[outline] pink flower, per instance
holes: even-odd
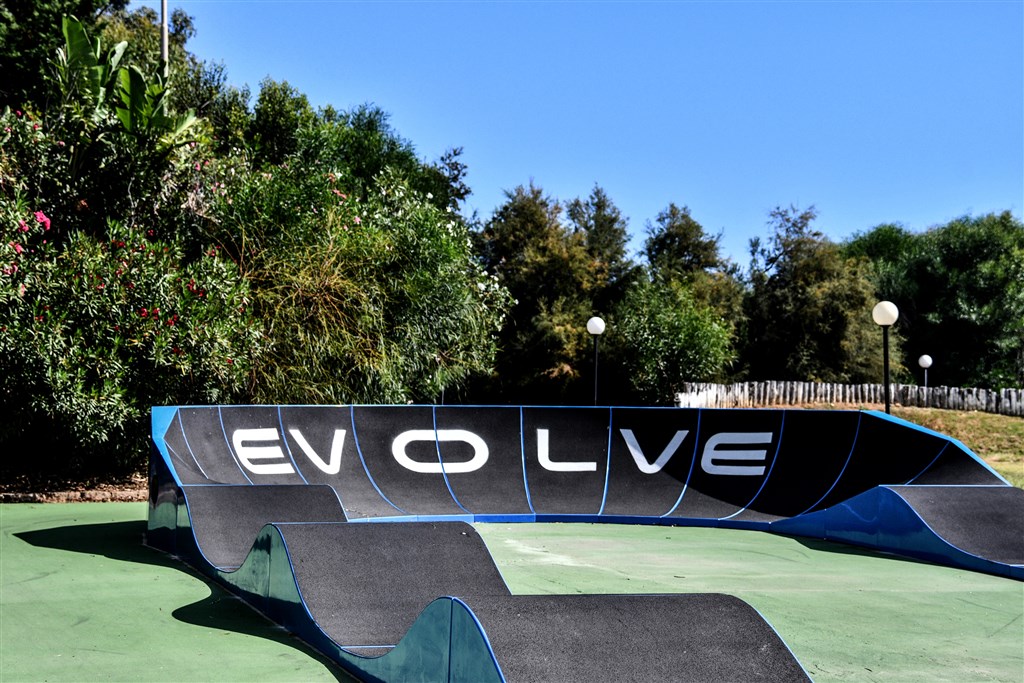
[[[20,110],[16,110],[15,114],[19,119],[22,115],[22,113]]]
[[[30,231],[28,226],[24,220],[19,220],[19,228],[22,232],[26,232]]]
[[[355,216],[354,218],[354,222],[358,225],[361,224],[361,219],[359,216]]]
[[[34,215],[35,215],[36,221],[43,224],[45,232],[49,230],[51,226],[51,220],[41,211],[36,211]]]
[[[140,309],[139,313],[140,317],[144,317],[143,318],[147,317],[149,312],[148,312],[147,308],[144,307]]]
[[[24,249],[23,248],[20,244],[13,242],[9,242],[9,246],[13,247],[17,254],[19,254],[23,253]]]

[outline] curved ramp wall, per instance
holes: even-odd
[[[964,565],[964,550],[953,542],[947,557],[937,557],[932,541],[917,556],[913,542],[892,543],[886,516],[878,517],[875,530],[865,535],[862,523],[850,534],[842,528],[850,502],[880,486],[937,487],[930,498],[949,499],[949,506],[933,503],[922,514],[926,527],[936,529],[963,504],[949,487],[1010,489],[1003,504],[1018,510],[1022,495],[958,441],[881,413],[865,411],[417,406],[211,406],[153,408],[153,436],[165,498],[179,499],[181,487],[212,485],[325,485],[334,489],[347,521],[442,520],[485,521],[576,521],[718,526],[768,530],[861,544],[1004,575],[1023,576],[1024,548],[1016,548],[1012,536],[1023,524],[989,525],[983,530],[1000,557],[982,555]],[[922,498],[903,498],[912,511]]]
[[[600,627],[636,610],[643,596],[624,596],[578,607],[566,596],[510,596],[481,542],[473,553],[487,586],[442,577],[424,593],[406,594],[400,605],[386,602],[377,616],[364,604],[356,613],[394,620],[383,642],[375,642],[374,627],[350,632],[352,609],[338,622],[337,605],[325,606],[320,575],[310,570],[332,546],[335,567],[348,562],[356,595],[383,581],[367,563],[352,567],[353,548],[397,546],[428,554],[437,543],[414,544],[428,523],[450,530],[462,521],[575,521],[735,527],[828,539],[881,549],[944,564],[1024,579],[1024,492],[1010,486],[959,442],[880,413],[847,411],[419,406],[207,406],[154,408],[148,544],[183,557],[353,671],[370,680],[396,680],[428,665],[439,680],[504,680],[499,655],[514,680],[544,680],[544,671],[528,666],[538,655],[521,635],[544,633],[538,644],[558,640],[544,628],[580,634],[590,644],[607,641]],[[803,680],[805,675],[780,640],[765,641],[736,642],[729,652],[753,651],[770,641],[778,660],[745,659],[748,673],[774,670],[780,680]],[[708,679],[736,674],[739,657],[704,660]],[[604,615],[582,628],[551,622],[576,610]],[[681,597],[659,596],[667,620],[692,611]],[[719,606],[742,622],[741,633],[761,633],[758,616]],[[548,626],[525,630],[500,617],[509,611]],[[436,660],[438,638],[449,644],[446,657]],[[336,536],[349,540],[333,545],[321,539]],[[581,680],[605,670],[576,672]],[[628,676],[658,674],[633,670]]]

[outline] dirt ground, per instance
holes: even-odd
[[[31,479],[25,476],[3,477],[0,481],[0,503],[77,502],[129,502],[146,501],[148,497],[148,489],[146,477],[141,474],[132,474],[108,480],[97,480],[75,481],[52,479]]]

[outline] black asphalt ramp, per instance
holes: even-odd
[[[297,584],[310,613],[323,631],[343,647],[358,653],[398,643],[426,605],[439,596],[458,596],[474,611],[493,647],[500,666],[510,682],[637,681],[807,681],[807,677],[784,643],[754,609],[736,597],[714,594],[670,595],[573,595],[511,596],[485,545],[472,526],[459,522],[409,522],[305,525],[278,525],[291,556]]]
[[[292,559],[297,582],[310,613],[322,629],[344,649],[396,645],[429,602],[441,596],[506,596],[510,594],[484,543],[472,526],[461,522],[406,522],[402,523],[353,523],[338,525],[280,525],[280,529]]]
[[[1024,534],[1020,531],[1024,522],[1024,490],[1013,487],[991,486],[958,487],[946,486],[904,486],[891,488],[912,506],[917,513],[936,534],[952,545],[968,553],[997,562],[1014,565],[1024,565]],[[1009,529],[1016,529],[1018,533],[1005,533]]]
[[[266,524],[276,522],[345,522],[345,516],[334,490],[328,486],[316,485],[218,486],[183,486],[192,528],[199,549],[210,564],[221,569],[235,569],[243,563],[260,531]]]
[[[646,683],[692,681],[809,681],[808,677],[778,635],[751,606],[736,597],[719,594],[682,594],[674,595],[610,595],[518,596],[508,599],[467,601],[483,625],[509,683],[589,683],[595,681],[642,681]]]

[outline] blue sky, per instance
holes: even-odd
[[[686,206],[710,234],[722,233],[722,251],[746,267],[750,237],[768,237],[767,214],[774,206],[818,207],[816,227],[837,241],[889,221],[919,232],[962,215],[1010,210],[1020,218],[1024,209],[1024,1],[867,1],[721,2],[455,1],[331,1],[168,0],[193,16],[198,33],[188,47],[202,59],[224,62],[230,82],[257,90],[263,77],[289,81],[317,106],[331,104],[342,110],[369,101],[390,113],[393,126],[429,161],[451,147],[463,147],[473,193],[466,206],[486,219],[503,200],[504,191],[532,181],[554,197],[569,201],[601,185],[629,220],[635,250],[641,246],[646,224],[671,202]]]

